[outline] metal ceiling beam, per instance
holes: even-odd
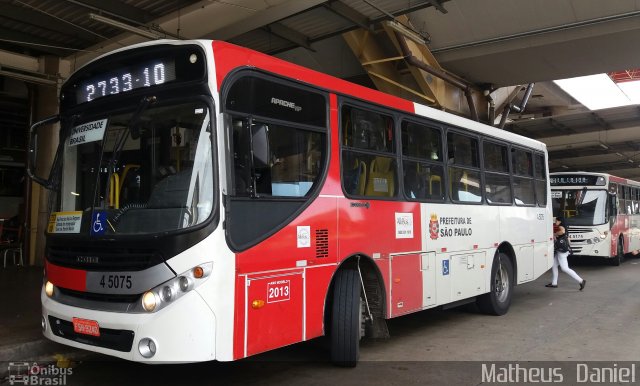
[[[557,120],[553,118],[549,118],[549,122],[553,128],[563,131],[564,132],[559,134],[562,135],[569,133],[570,134],[575,134],[576,132],[574,129],[559,122]]]
[[[359,28],[359,26],[354,24],[354,25],[334,31],[330,33],[317,36],[310,38],[310,43],[314,43],[320,41],[352,31]],[[424,1],[415,5],[390,12],[390,14],[396,17],[420,10],[432,6],[432,4],[428,1]],[[297,47],[291,46],[265,52],[266,54],[273,55],[291,50],[292,49]],[[369,20],[373,25],[386,20],[390,20],[392,19],[387,15]],[[443,3],[450,0],[442,0],[441,2]]]
[[[64,23],[54,17],[48,15],[29,8],[12,5],[8,3],[0,3],[0,16],[25,24],[37,26],[62,35],[66,35],[80,41],[91,43],[91,40],[87,40],[85,37],[89,35],[79,27],[74,24],[68,23]]]
[[[283,39],[305,48],[311,51],[315,52],[315,50],[311,47],[310,43],[309,38],[301,33],[286,26],[280,23],[273,23],[266,26],[265,30]]]
[[[138,8],[119,1],[89,0],[65,0],[68,2],[108,15],[137,24],[143,25],[153,20],[153,16],[150,14]]]
[[[3,39],[15,41],[21,43],[14,43],[17,45],[22,45],[34,51],[45,53],[60,57],[66,56],[75,52],[73,48],[67,50],[60,47],[58,49],[59,42],[35,37],[32,35],[24,33],[1,27],[0,28],[0,35]]]
[[[435,0],[429,0],[428,2],[434,7],[444,14],[448,13],[448,11],[443,7],[442,2],[443,1]]]
[[[373,32],[372,24],[368,17],[349,6],[341,1],[338,0],[325,3],[323,6],[331,11],[336,14],[352,22],[361,28],[369,30]]]
[[[234,23],[213,31],[201,37],[207,39],[213,39],[228,40],[232,38],[255,29],[277,22],[293,15],[324,3],[326,0],[291,0],[255,13],[254,15],[244,19],[240,22]]]
[[[7,51],[0,50],[0,66],[5,66],[23,69],[25,71],[37,72],[39,68],[39,63],[37,58],[31,56],[19,54]]]

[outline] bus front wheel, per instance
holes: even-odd
[[[619,239],[617,245],[617,249],[616,254],[610,261],[611,265],[616,266],[620,266],[624,259],[624,250],[623,243],[622,239]]]
[[[491,273],[491,285],[490,292],[476,298],[476,304],[482,313],[494,315],[504,315],[509,309],[511,302],[514,284],[513,277],[513,267],[510,259],[504,253],[498,253],[494,256]]]
[[[361,299],[361,284],[359,278],[358,271],[353,269],[342,269],[336,273],[333,289],[333,296],[331,320],[331,334],[330,338],[331,346],[331,360],[336,365],[346,367],[355,367],[359,358],[359,343],[362,336],[363,315],[363,305]]]

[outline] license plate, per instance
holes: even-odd
[[[100,335],[99,325],[97,321],[83,319],[74,317],[72,320],[74,329],[74,332],[81,334],[94,336],[99,337]]]

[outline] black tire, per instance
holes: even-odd
[[[333,289],[333,296],[331,320],[331,334],[330,338],[331,346],[331,361],[336,365],[344,367],[355,367],[359,358],[359,343],[361,336],[361,284],[359,278],[358,271],[351,269],[342,269],[336,273]]]
[[[611,259],[610,260],[610,264],[613,266],[620,266],[621,264],[624,260],[624,250],[623,243],[622,239],[618,239],[616,256],[615,256]]]
[[[477,297],[476,304],[482,313],[493,315],[502,315],[506,314],[511,304],[514,282],[513,268],[510,259],[504,253],[497,253],[494,257],[491,270],[491,285],[490,292]]]

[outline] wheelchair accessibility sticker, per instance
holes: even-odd
[[[107,216],[105,211],[94,211],[92,215],[91,225],[91,229],[90,234],[93,235],[100,235],[104,234],[107,226],[106,222]]]
[[[443,260],[442,263],[442,275],[444,276],[449,275],[449,260]]]

